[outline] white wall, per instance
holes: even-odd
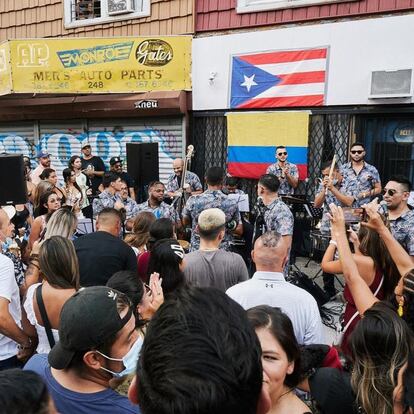
[[[377,100],[368,99],[370,87],[370,71],[375,70],[389,70],[414,68],[414,14],[402,16],[388,17],[340,22],[297,26],[268,30],[199,38],[193,39],[193,65],[192,69],[193,85],[193,110],[225,109],[229,107],[229,86],[231,55],[254,52],[294,49],[329,45],[330,49],[328,65],[327,93],[325,101],[327,105],[411,103],[413,98]],[[209,82],[210,72],[217,72],[214,82]]]

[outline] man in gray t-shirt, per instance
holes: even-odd
[[[225,234],[225,215],[223,211],[217,208],[204,210],[199,216],[198,221],[198,229],[200,236],[200,249],[190,253],[185,257],[185,267],[184,272],[186,280],[193,286],[202,287],[214,287],[219,289],[225,291],[230,287],[249,278],[247,269],[244,261],[240,255],[220,249],[219,246]]]

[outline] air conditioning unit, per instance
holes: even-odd
[[[400,70],[393,70],[371,71],[371,85],[369,99],[399,98],[408,98],[412,96],[412,69],[404,69]]]
[[[134,0],[108,0],[108,15],[117,15],[131,13],[135,11],[134,2]]]

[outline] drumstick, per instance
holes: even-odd
[[[332,177],[332,176],[336,161],[336,153],[333,157],[332,162],[330,168],[329,175],[328,177],[330,181]],[[326,188],[325,191],[325,196],[326,196],[328,192],[328,188]]]

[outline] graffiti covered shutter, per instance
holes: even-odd
[[[81,155],[81,142],[85,137],[84,122],[80,120],[70,120],[72,121],[46,122],[40,122],[39,127],[39,148],[48,151],[51,155],[51,161],[52,167],[56,170],[60,184],[63,185],[63,180],[62,173],[63,169],[67,168],[69,160],[72,155]]]
[[[23,122],[15,124],[4,123],[0,124],[0,153],[21,154],[31,157],[35,157],[36,151],[34,139],[35,133],[35,126],[33,122]]]
[[[126,161],[126,143],[135,142],[157,142],[159,145],[159,173],[161,181],[166,182],[169,176],[172,172],[172,160],[183,155],[184,142],[183,121],[182,117],[175,117],[173,118],[149,118],[119,119],[109,120],[111,119],[91,120],[88,123],[89,141],[97,155],[101,156],[107,166],[109,166],[109,161],[112,156],[119,156]],[[126,162],[124,168],[126,171]]]

